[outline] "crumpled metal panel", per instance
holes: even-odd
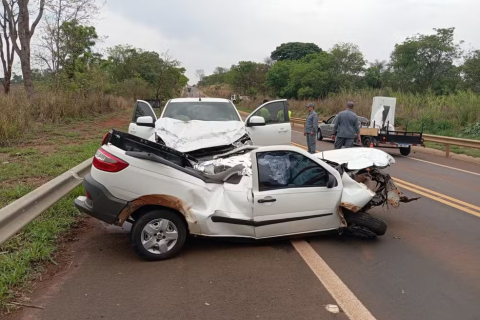
[[[183,121],[170,118],[159,118],[155,124],[155,130],[158,136],[164,141],[167,146],[182,152],[190,152],[196,150],[233,144],[235,142],[244,136],[246,132],[244,123],[240,121],[201,121],[197,120],[187,121]]]

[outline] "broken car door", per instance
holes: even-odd
[[[278,100],[274,101],[268,102],[259,107],[251,114],[247,118],[245,122],[246,129],[254,145],[259,146],[282,145],[289,145],[291,142],[291,126],[289,120],[287,101],[285,100]],[[263,117],[264,121],[260,121]]]
[[[134,110],[132,121],[129,126],[128,133],[137,136],[141,138],[147,139],[153,135],[155,131],[155,123],[157,118],[153,109],[149,103],[145,101],[141,100],[137,100]],[[139,121],[137,119],[143,117],[152,117],[152,122],[142,120],[146,118],[144,118]]]
[[[342,185],[339,174],[332,168],[318,160],[307,155],[296,151],[278,150],[263,152],[252,151],[252,183],[255,234],[256,238],[261,238],[334,229],[340,227],[340,219],[338,212],[342,191]]]

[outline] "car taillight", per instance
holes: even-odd
[[[103,171],[110,172],[118,172],[128,167],[129,164],[122,160],[110,154],[104,150],[100,148],[96,153],[93,160],[93,166],[98,169]]]

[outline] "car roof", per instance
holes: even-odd
[[[186,102],[199,102],[199,98],[176,98],[170,100],[169,103]],[[230,102],[230,100],[222,98],[203,98],[202,96],[201,101],[202,102]]]

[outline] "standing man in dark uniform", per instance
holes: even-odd
[[[312,103],[306,104],[306,108],[308,108],[308,113],[305,124],[304,136],[306,136],[307,140],[308,152],[312,154],[316,153],[316,141],[318,126],[318,114],[314,111],[315,105]]]
[[[335,120],[334,127],[335,142],[334,147],[336,149],[340,149],[344,146],[345,148],[349,148],[353,147],[354,141],[356,138],[360,144],[360,140],[361,141],[359,124],[358,117],[353,111],[354,103],[349,101],[345,110],[339,113]]]

